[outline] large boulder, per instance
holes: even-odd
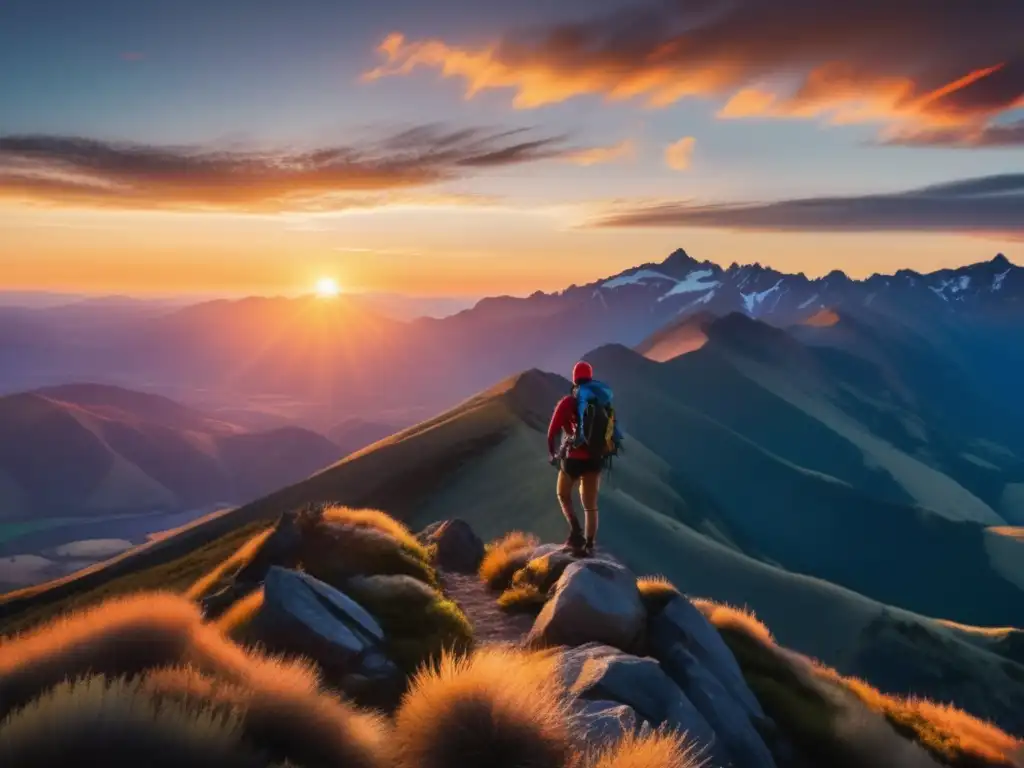
[[[648,642],[651,653],[660,660],[671,677],[685,689],[688,684],[687,674],[692,668],[691,655],[709,672],[714,676],[729,693],[745,710],[750,718],[756,721],[765,718],[765,713],[747,684],[736,659],[718,631],[686,597],[681,595],[672,598],[662,611],[652,618],[649,624]],[[677,653],[681,649],[687,653]]]
[[[571,729],[574,739],[582,751],[604,749],[620,741],[626,736],[638,733],[643,723],[632,708],[627,705],[612,701],[604,700],[594,701],[582,699],[574,699],[570,707],[571,715]]]
[[[423,543],[436,546],[436,562],[443,569],[458,573],[476,573],[485,554],[485,544],[476,534],[468,523],[460,519],[453,519],[433,524],[423,531],[419,538]]]
[[[612,647],[593,643],[561,652],[559,658],[561,675],[569,694],[585,701],[610,701],[626,705],[634,711],[636,717],[649,723],[655,728],[664,727],[687,734],[688,740],[696,745],[702,756],[711,758],[711,765],[728,766],[730,755],[724,750],[712,727],[699,711],[654,659],[632,656]]]
[[[574,646],[595,642],[616,647],[628,651],[638,646],[646,627],[647,616],[637,588],[635,576],[627,569],[617,563],[601,560],[580,560],[567,567],[556,584],[550,597],[537,618],[528,638],[528,644],[555,646],[563,645]]]
[[[712,728],[733,759],[729,764],[738,768],[775,768],[774,759],[761,734],[744,705],[731,694],[713,673],[682,645],[672,647],[669,657],[661,660],[661,667],[682,690]]]
[[[264,579],[264,600],[259,612],[252,622],[251,629],[257,638],[275,650],[306,655],[315,661],[329,678],[339,680],[354,674],[372,680],[387,680],[396,678],[400,672],[383,651],[384,632],[374,618],[361,606],[342,592],[304,573],[272,566]]]

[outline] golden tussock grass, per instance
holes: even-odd
[[[747,612],[705,601],[695,602],[718,629],[738,660],[748,683],[767,712],[810,756],[828,760],[836,766],[890,765],[894,768],[915,768],[939,763],[957,768],[1011,768],[1024,743],[993,725],[949,705],[885,694],[862,680],[841,675],[837,671],[778,647],[765,626]],[[908,742],[921,749],[908,749]]]
[[[863,680],[841,676],[833,669],[819,665],[815,669],[822,678],[842,686],[872,711],[882,715],[899,734],[912,739],[928,752],[947,765],[968,768],[979,766],[1012,766],[1014,757],[1024,746],[1024,742],[1009,735],[996,726],[971,715],[953,706],[934,702],[920,698],[894,696],[883,693]]]
[[[114,600],[84,612],[59,619],[31,633],[9,640],[0,649],[0,716],[31,717],[31,707],[18,715],[11,714],[37,700],[46,702],[46,712],[67,712],[69,733],[77,733],[84,701],[99,701],[111,713],[138,706],[145,720],[149,698],[156,696],[187,702],[191,711],[224,710],[240,721],[247,743],[257,744],[262,752],[277,754],[307,767],[339,765],[372,768],[386,747],[380,720],[360,713],[322,689],[316,670],[310,662],[269,657],[230,642],[215,626],[202,624],[197,607],[180,597],[150,593],[130,599]],[[81,690],[61,684],[85,678],[94,680]],[[49,691],[60,691],[55,703],[45,698]],[[124,728],[135,727],[136,720],[125,719]],[[64,724],[57,722],[53,726],[59,733]],[[115,693],[102,693],[104,685]]]
[[[140,688],[139,682],[110,681],[103,677],[93,677],[85,680],[61,683],[6,720],[0,728],[0,764],[22,768],[56,768],[60,766],[151,766],[155,768],[190,766],[197,768],[263,768],[268,762],[254,750],[241,744],[242,730],[239,716],[228,710],[163,701]]]
[[[547,601],[547,594],[533,584],[512,585],[500,595],[497,602],[501,609],[508,612],[538,613]]]
[[[274,677],[262,676],[247,683],[236,684],[202,674],[191,668],[158,669],[142,679],[142,688],[164,699],[237,712],[245,741],[276,760],[310,768],[340,766],[348,768],[374,768],[390,764],[391,757],[387,727],[383,718],[358,711],[337,697],[322,690],[314,677],[301,667],[282,667]]]
[[[591,764],[591,768],[701,768],[705,763],[698,755],[696,750],[686,743],[684,737],[674,732],[655,732],[643,735],[626,734],[621,741],[599,754]]]
[[[664,576],[655,575],[640,577],[637,581],[637,586],[642,600],[650,615],[660,612],[672,599],[681,595],[680,591]]]
[[[502,591],[510,586],[515,573],[526,565],[533,550],[540,544],[536,537],[520,531],[514,531],[489,545],[478,571],[479,577],[491,590]]]
[[[513,586],[534,585],[543,593],[547,593],[558,581],[569,565],[574,562],[573,558],[560,553],[556,554],[552,553],[531,560],[513,575],[512,582]]]
[[[436,667],[423,670],[416,676],[396,715],[395,732],[398,765],[404,768],[450,768],[457,765],[466,768],[563,768],[573,756],[567,716],[554,657],[547,655],[533,655],[507,649],[493,648],[482,650],[467,659],[446,655]]]
[[[229,557],[208,573],[193,583],[186,592],[186,596],[193,599],[198,599],[205,596],[224,579],[228,578],[250,562],[256,554],[264,545],[273,532],[273,528],[267,528],[246,541]]]
[[[745,633],[766,644],[775,645],[774,637],[766,625],[758,619],[752,610],[736,607],[726,604],[703,599],[693,599],[693,603],[713,625],[720,629],[734,629]]]
[[[214,623],[217,628],[228,636],[238,639],[244,634],[249,624],[264,605],[264,592],[262,587],[232,604]]]
[[[326,507],[323,513],[324,522],[357,527],[372,528],[383,532],[392,538],[411,554],[426,563],[430,562],[432,555],[430,548],[422,544],[404,524],[382,511],[370,509],[355,509],[338,506]]]

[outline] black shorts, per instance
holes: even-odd
[[[602,460],[593,458],[587,459],[563,458],[561,461],[561,470],[570,477],[575,480],[587,474],[601,471],[604,465]]]

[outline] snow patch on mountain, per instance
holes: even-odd
[[[685,305],[677,311],[677,315],[683,314],[702,304],[708,304],[714,297],[717,291],[717,288],[713,288],[704,295]]]
[[[806,309],[819,299],[820,294],[816,293],[809,298],[803,302],[797,307],[800,309]]]
[[[773,286],[765,291],[741,294],[746,311],[753,316],[757,310],[770,295],[778,291],[782,284],[783,280],[779,279]]]
[[[659,298],[660,301],[675,295],[705,291],[716,288],[720,285],[720,281],[716,280],[704,281],[715,275],[711,269],[694,271],[681,280],[677,281],[676,283],[669,291]]]
[[[993,282],[991,290],[994,292],[999,291],[1002,287],[1003,283],[1011,270],[1007,268],[1007,270],[994,276]]]
[[[653,270],[643,269],[636,272],[611,279],[603,283],[601,287],[612,289],[627,285],[643,283],[650,281],[654,281],[677,282],[674,278]]]

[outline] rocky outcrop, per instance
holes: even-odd
[[[641,598],[634,573],[605,553],[581,561],[563,553],[557,545],[537,546],[526,566],[516,574],[515,582],[526,581],[549,595],[528,637],[528,645],[557,648],[559,667],[577,728],[577,738],[596,748],[644,728],[666,728],[685,733],[709,766],[725,768],[775,768],[776,730],[744,679],[736,659],[716,629],[685,596],[677,594],[649,613]]]
[[[264,580],[264,602],[250,624],[252,635],[272,649],[303,654],[314,660],[326,674],[335,679],[343,679],[351,675],[382,682],[396,679],[400,672],[383,651],[384,633],[375,619],[361,606],[342,592],[306,574],[274,566],[269,569]]]
[[[478,537],[469,524],[459,518],[432,524],[417,536],[424,544],[436,547],[436,564],[445,570],[464,574],[476,572],[485,554],[485,543]]]
[[[654,659],[634,656],[598,643],[590,643],[561,653],[560,663],[563,679],[570,694],[580,699],[618,702],[629,706],[638,717],[656,726],[663,726],[688,734],[689,739],[699,745],[705,755],[711,757],[713,765],[727,765],[723,760],[729,755],[721,750],[713,728]]]
[[[622,565],[604,560],[595,561],[581,560],[568,566],[559,579],[536,621],[527,642],[539,646],[579,645],[591,642],[597,642],[627,651],[637,647],[645,630],[647,616],[637,588],[635,576]]]

